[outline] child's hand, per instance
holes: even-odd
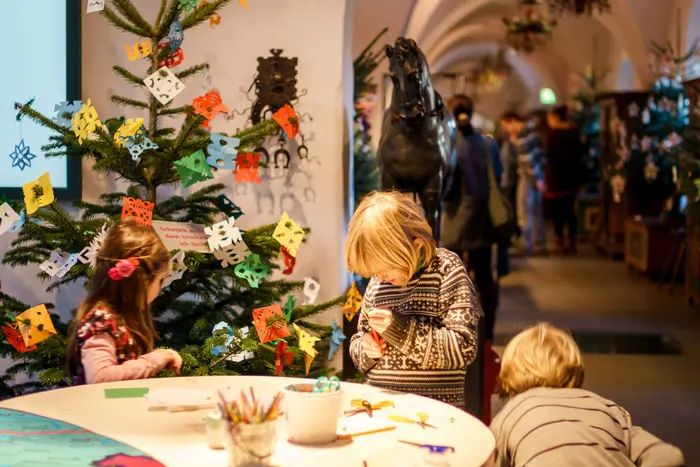
[[[392,324],[393,320],[393,313],[389,310],[379,308],[375,308],[366,313],[369,323],[370,327],[381,334]]]
[[[376,359],[381,358],[384,353],[386,349],[386,341],[380,339],[381,344],[380,345],[371,333],[366,333],[363,337],[363,352],[370,358]]]
[[[166,364],[165,368],[169,369],[173,371],[178,375],[180,374],[180,370],[182,365],[182,359],[178,352],[171,349],[159,349],[162,350],[166,359]]]

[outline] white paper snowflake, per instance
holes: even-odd
[[[212,251],[227,247],[238,242],[242,242],[242,238],[240,230],[235,225],[235,217],[230,217],[229,219],[215,224],[210,227],[205,227],[204,232],[211,237],[209,237],[208,242],[209,246]]]
[[[243,351],[229,357],[228,360],[237,363],[243,362],[243,361],[254,358],[253,352],[247,351]],[[245,327],[240,329],[241,334],[243,338],[247,338],[249,331],[249,327]],[[239,340],[235,337],[234,335],[234,339]]]
[[[166,288],[176,280],[181,279],[183,275],[187,268],[184,263],[185,254],[184,250],[179,250],[171,259],[171,270],[169,274],[165,279],[161,287],[162,288]]]
[[[16,221],[20,219],[20,215],[16,213],[8,203],[3,203],[0,207],[0,235],[10,230],[13,225]]]
[[[49,259],[48,259],[39,265],[39,268],[47,274],[52,277],[56,276],[59,270],[69,259],[69,254],[63,252],[59,250],[54,250],[51,254]]]
[[[320,285],[317,281],[312,278],[305,278],[304,289],[303,287],[303,292],[307,300],[305,304],[310,305],[314,304],[316,302],[320,289]]]
[[[226,267],[238,264],[244,261],[246,257],[251,253],[244,241],[242,240],[224,248],[215,250],[212,252],[216,258],[221,261],[222,267],[226,268]]]
[[[96,266],[97,255],[102,246],[102,245],[107,234],[107,224],[105,224],[100,232],[92,241],[89,246],[84,248],[82,251],[77,254],[77,258],[82,264],[89,263],[93,270]]]

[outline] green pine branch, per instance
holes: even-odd
[[[231,0],[214,0],[204,5],[200,6],[183,18],[181,22],[184,30],[192,28],[209,19],[211,15],[219,10]]]
[[[151,32],[150,28],[146,28],[140,27],[124,19],[118,15],[116,11],[112,10],[109,6],[105,6],[102,14],[112,26],[122,31],[131,33],[139,37],[151,37]]]

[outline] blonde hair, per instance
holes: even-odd
[[[424,217],[421,209],[413,200],[411,195],[394,192],[378,192],[374,191],[364,198],[357,208],[348,226],[348,233],[345,245],[345,261],[347,269],[364,277],[373,277],[392,270],[399,270],[405,272],[405,279],[403,283],[407,283],[421,265],[427,265],[436,254],[436,243],[432,236],[432,230]]]
[[[496,390],[502,396],[511,397],[533,388],[541,387],[562,388],[578,388],[582,386],[584,375],[584,366],[579,348],[569,333],[548,323],[542,323],[518,333],[507,345],[504,351],[501,362],[501,369]]]

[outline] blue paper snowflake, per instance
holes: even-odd
[[[18,167],[22,171],[26,168],[31,166],[31,160],[37,157],[30,152],[30,147],[25,145],[23,138],[15,147],[14,151],[9,155],[13,162],[12,167]]]
[[[180,47],[184,39],[184,29],[182,23],[177,19],[172,22],[169,30],[170,50],[171,54],[175,53]]]
[[[56,112],[56,116],[52,119],[56,124],[65,127],[70,127],[72,124],[71,119],[64,116],[65,114],[69,114],[71,118],[77,112],[81,109],[83,105],[82,101],[78,100],[79,101],[63,101],[56,105],[54,111]]]

